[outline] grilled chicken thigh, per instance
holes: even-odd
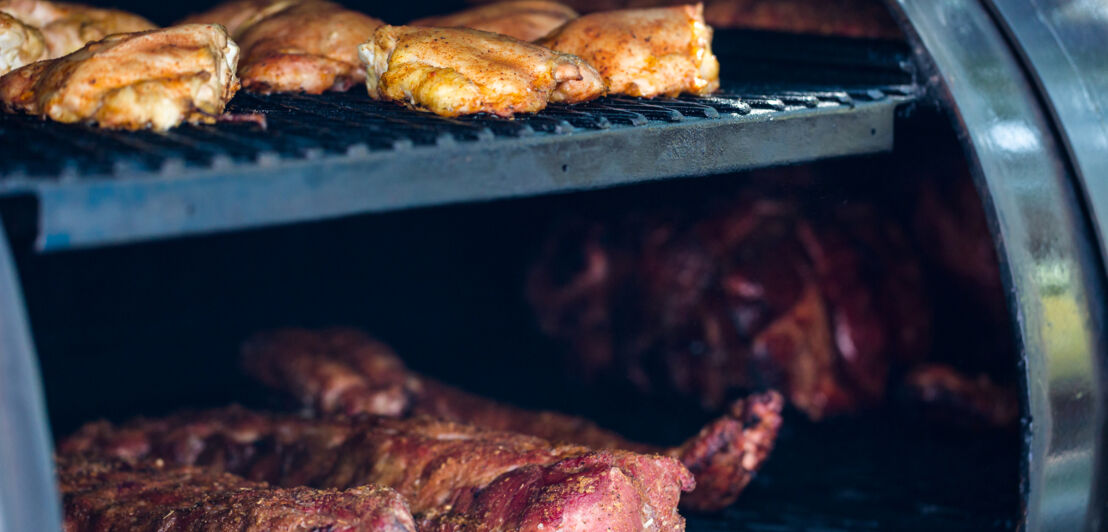
[[[345,90],[363,81],[365,73],[358,61],[357,45],[367,41],[382,22],[334,3],[318,0],[286,0],[266,1],[246,0],[218,6],[209,12],[189,17],[188,21],[224,24],[243,51],[238,73],[244,89],[253,92],[302,92],[316,94],[329,90]]]
[[[130,129],[152,128],[164,130],[183,122],[213,122],[239,87],[234,73],[238,57],[238,47],[230,40],[222,27],[214,25],[185,25],[159,30],[109,36],[63,58],[37,62],[0,77],[0,104],[7,110],[42,115],[61,122],[95,122],[104,127]]]
[[[143,31],[154,29],[158,27],[144,18],[127,12],[44,0],[0,0],[0,11],[8,14],[31,26],[38,28],[42,33],[48,48],[48,58],[56,58],[73,52],[83,47],[86,43],[97,40],[112,34]]]
[[[46,58],[48,51],[43,36],[39,30],[22,22],[6,13],[0,12],[0,75],[33,62]]]
[[[161,459],[173,465],[199,465],[281,485],[342,490],[374,483],[395,489],[406,499],[421,531],[569,530],[652,531],[680,531],[685,522],[676,509],[681,492],[692,488],[695,480],[681,464],[672,458],[621,451],[596,451],[577,446],[553,444],[542,439],[425,418],[306,419],[289,415],[269,415],[233,407],[156,419],[141,419],[116,427],[105,422],[91,423],[59,445],[60,452],[134,460]]]
[[[293,5],[303,2],[305,0],[233,0],[218,5],[207,11],[189,16],[177,22],[177,24],[222,24],[232,38],[237,38],[244,29],[273,14],[286,9]]]
[[[604,84],[595,70],[575,56],[559,53],[502,35],[468,29],[383,26],[375,32],[372,40],[359,47],[359,53],[367,69],[367,86],[370,97],[403,102],[446,116],[453,116],[483,112],[509,117],[516,113],[536,112],[546,107],[548,101],[581,102],[604,94]]]
[[[711,51],[712,29],[704,23],[702,4],[662,8],[623,10],[590,14],[571,21],[536,43],[555,50],[579,56],[595,68],[602,75],[610,93],[644,97],[664,95],[675,96],[681,93],[705,95],[719,88],[719,62]]]
[[[449,15],[425,18],[413,21],[408,25],[431,27],[462,27],[506,35],[524,41],[532,41],[545,36],[564,23],[577,17],[577,13],[571,8],[561,3],[547,0],[509,0],[476,7]]]

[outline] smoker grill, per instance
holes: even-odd
[[[989,529],[1073,530],[1102,528],[1106,471],[1104,294],[1108,204],[1105,101],[1108,12],[1094,3],[987,0],[901,1],[890,6],[909,36],[909,45],[721,30],[715,43],[726,77],[721,95],[658,100],[610,98],[579,106],[559,106],[514,120],[480,117],[445,119],[369,100],[361,91],[319,97],[237,95],[230,111],[265,116],[266,128],[250,122],[181,127],[165,134],[111,132],[17,116],[0,115],[0,211],[9,244],[0,253],[0,530],[57,530],[56,497],[50,473],[48,419],[62,432],[90,416],[167,409],[183,398],[190,406],[260,397],[234,376],[233,351],[242,331],[217,324],[235,317],[198,318],[197,344],[168,345],[150,361],[133,357],[163,329],[130,330],[131,344],[94,329],[107,321],[93,315],[42,318],[53,306],[72,301],[75,308],[141,312],[138,295],[117,297],[116,283],[131,283],[134,292],[159,290],[166,279],[130,280],[142,268],[188,269],[153,259],[151,249],[170,257],[211,257],[213,265],[194,264],[198,286],[283,282],[234,267],[257,256],[272,257],[293,273],[329,271],[298,250],[349,246],[363,235],[409,233],[411,238],[372,238],[378,249],[391,249],[392,271],[413,268],[412,277],[445,270],[417,264],[437,256],[393,249],[419,242],[445,249],[466,233],[502,227],[505,217],[572,207],[575,195],[483,204],[478,201],[571,192],[680,177],[711,176],[770,166],[890,152],[902,141],[927,142],[926,136],[902,133],[936,111],[947,115],[963,147],[990,221],[1005,281],[1025,386],[1022,438],[992,433],[932,441],[929,432],[884,413],[816,425],[790,417],[779,453],[797,459],[772,461],[738,505],[717,516],[689,516],[690,530]],[[633,435],[649,423],[679,435],[698,420],[683,419],[682,407],[575,389],[568,410],[587,411],[587,403],[608,405],[589,413]],[[467,280],[484,268],[506,276],[513,268],[483,263],[467,250],[449,255],[475,264],[455,266]],[[197,311],[218,294],[197,295],[186,288],[157,295]],[[542,386],[515,389],[505,384],[488,392],[517,402],[542,401]],[[92,250],[100,246],[266,227],[260,231]],[[349,303],[329,313],[301,309],[300,320],[327,323],[353,311]],[[711,194],[727,177],[663,185]],[[365,251],[331,254],[359,266],[376,262],[378,253]],[[434,299],[445,287],[429,281],[412,299]],[[447,364],[461,379],[480,388],[481,376]],[[101,390],[99,382],[145,382],[132,389]],[[510,309],[501,311],[509,330],[527,327]],[[334,287],[358,276],[338,264]],[[445,321],[466,311],[451,308],[426,313]],[[383,218],[342,217],[416,208]],[[239,327],[260,327],[266,319],[237,318]],[[43,367],[51,416],[44,406],[39,367]],[[366,280],[363,296],[390,289]],[[529,343],[508,333],[503,346]],[[28,313],[35,319],[36,341],[31,343]],[[458,224],[455,232],[419,229]],[[91,351],[83,358],[64,354],[76,348]],[[389,323],[388,312],[378,312],[373,323]],[[116,347],[98,363],[90,355]],[[606,202],[608,191],[584,194]],[[476,324],[460,317],[457,330]],[[72,281],[51,276],[77,272]]]

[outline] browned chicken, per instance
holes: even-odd
[[[571,8],[561,3],[548,0],[510,0],[473,8],[449,15],[424,18],[410,22],[409,25],[431,27],[462,27],[502,34],[524,41],[533,41],[545,36],[564,23],[577,17],[577,13]]]
[[[86,43],[101,39],[111,34],[144,31],[158,27],[141,16],[117,10],[104,9],[81,5],[41,0],[0,0],[0,11],[17,18],[26,24],[38,28],[42,33],[48,48],[48,58],[54,58],[69,54],[83,47]]]
[[[716,28],[740,28],[870,38],[904,39],[884,2],[880,0],[704,0],[706,22]],[[656,7],[682,4],[682,0],[561,0],[581,13],[588,13],[618,9]],[[475,4],[486,4],[497,0],[470,0]]]
[[[0,104],[6,110],[42,115],[61,122],[94,122],[103,127],[130,129],[152,128],[163,131],[182,122],[213,122],[239,87],[234,73],[238,57],[238,47],[230,40],[222,27],[215,25],[185,25],[159,30],[109,36],[61,58],[34,63],[0,77]]]
[[[43,36],[39,30],[22,22],[6,13],[0,12],[0,75],[28,64],[46,58],[48,51]]]
[[[597,72],[579,58],[497,34],[462,28],[424,28],[408,26],[383,26],[375,32],[372,40],[358,48],[367,69],[367,89],[372,98],[402,102],[446,116],[453,116],[483,112],[509,117],[516,113],[537,112],[546,107],[549,101],[580,102],[603,95],[605,87]]]
[[[246,0],[221,5],[207,12],[189,17],[187,21],[224,24],[243,51],[238,73],[245,90],[262,93],[283,92],[301,92],[316,94],[329,90],[345,90],[364,81],[365,73],[358,61],[357,46],[369,40],[375,29],[381,25],[381,21],[330,2],[319,0],[272,0],[266,1]]]
[[[719,87],[719,62],[711,51],[712,29],[704,23],[702,4],[664,8],[623,10],[590,14],[571,21],[537,43],[561,52],[577,55],[598,70],[607,85],[610,93],[644,97],[673,96],[683,93],[702,95],[716,91]]]
[[[622,449],[677,457],[696,477],[698,488],[682,497],[682,507],[699,510],[717,510],[732,504],[772,451],[781,421],[782,396],[774,392],[734,402],[728,414],[714,421],[679,447],[666,448],[632,442],[585,419],[549,411],[532,411],[504,404],[469,393],[408,370],[391,349],[356,330],[336,329],[323,331],[285,330],[261,335],[245,344],[243,362],[246,370],[267,385],[291,394],[318,414],[369,414],[391,416],[424,415],[486,428],[532,435],[551,441],[569,442],[597,449]]]
[[[105,422],[91,423],[59,445],[61,453],[80,453],[136,460],[160,458],[174,465],[202,465],[285,486],[347,489],[372,483],[392,487],[407,499],[420,531],[564,530],[683,531],[684,520],[676,510],[681,492],[692,488],[695,480],[675,459],[620,451],[596,451],[572,445],[554,445],[542,439],[424,418],[400,420],[386,418],[342,419],[305,419],[294,416],[268,415],[233,407],[224,409],[132,422],[116,428]]]
[[[158,460],[135,464],[76,455],[57,457],[58,484],[63,498],[65,531],[143,530],[165,532],[307,532],[324,530],[358,532],[415,532],[415,525],[404,501],[394,490],[378,486],[359,486],[344,491],[315,489],[304,487],[278,488],[202,468],[169,466]]]
[[[177,22],[177,24],[193,24],[216,23],[223,25],[232,38],[236,38],[244,29],[273,14],[306,0],[232,0],[218,5],[207,11],[189,16]]]

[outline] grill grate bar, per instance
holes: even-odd
[[[136,172],[177,172],[190,168],[209,168],[232,164],[261,164],[283,158],[313,158],[330,154],[343,156],[360,151],[394,151],[413,147],[524,138],[545,135],[563,136],[585,131],[599,131],[658,124],[734,119],[754,112],[787,113],[791,110],[831,105],[854,106],[856,101],[870,102],[911,93],[912,87],[808,88],[746,84],[706,97],[684,95],[676,98],[645,99],[618,95],[576,105],[554,103],[540,113],[508,119],[487,115],[446,118],[390,102],[374,101],[363,91],[314,95],[285,94],[263,95],[240,93],[228,106],[229,113],[257,113],[265,116],[267,127],[245,122],[182,126],[166,133],[110,131],[83,125],[62,125],[27,116],[0,115],[0,139],[18,139],[0,146],[0,184],[4,176],[121,175]]]

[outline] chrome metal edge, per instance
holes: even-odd
[[[0,221],[0,532],[61,530],[61,512],[53,472],[52,447],[37,360],[24,310],[21,286],[3,227]]]
[[[893,5],[905,23],[931,92],[943,101],[961,131],[996,241],[1009,295],[1010,312],[1017,329],[1026,386],[1025,501],[1022,529],[1072,531],[1095,526],[1093,491],[1096,441],[1099,436],[1094,420],[1101,419],[1097,355],[1104,352],[1105,340],[1101,322],[1104,287],[1091,234],[1065,151],[1058,142],[1033,89],[1011,47],[985,7],[976,0],[897,0]]]
[[[1098,235],[1103,268],[1108,262],[1108,52],[1108,2],[1063,0],[987,0],[1027,67],[1027,71],[1041,93],[1069,155],[1086,203],[1091,224]],[[1103,407],[1098,414],[1099,445],[1096,450],[1096,470],[1089,513],[1090,529],[1108,531],[1108,414]],[[1104,406],[1108,401],[1108,353],[1101,352],[1098,363],[1100,372],[1097,403]],[[1106,318],[1101,316],[1101,331]]]

